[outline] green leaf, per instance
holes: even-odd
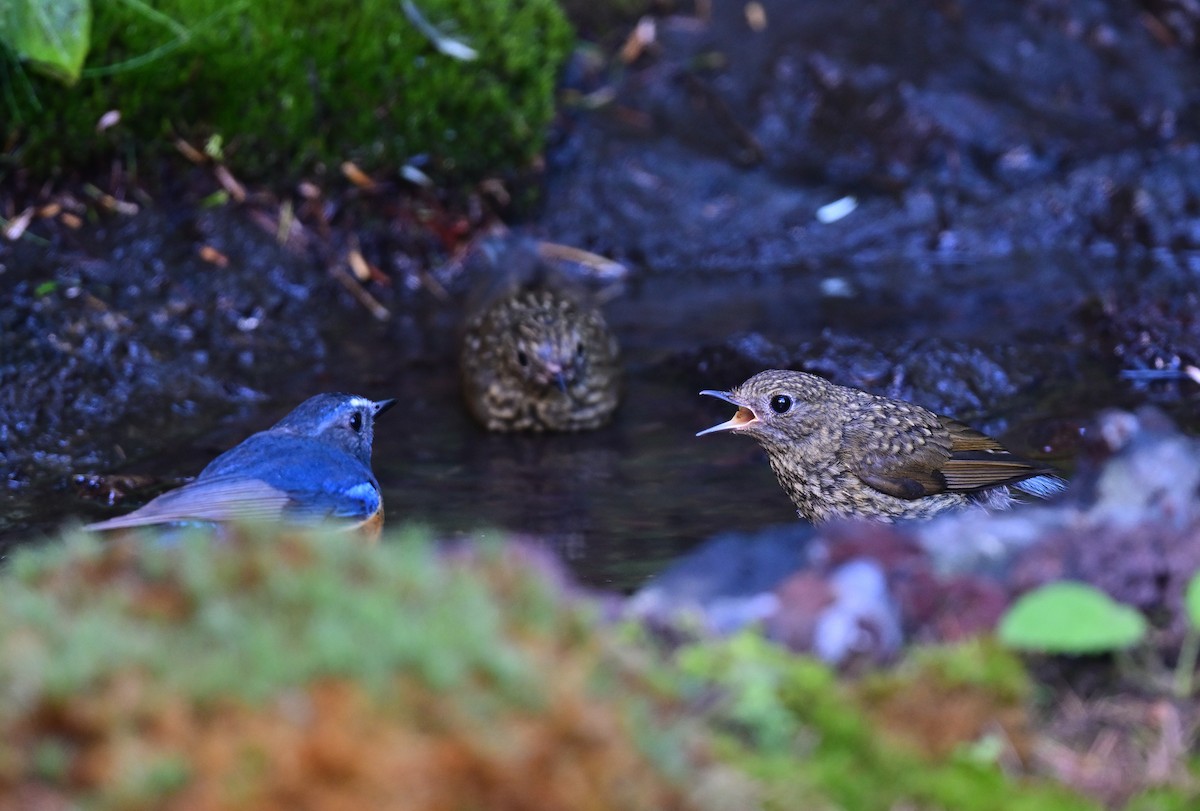
[[[1113,600],[1102,591],[1083,583],[1064,581],[1043,586],[1024,595],[1010,608],[1000,622],[997,634],[1003,643],[1017,649],[1062,654],[1083,654],[1108,652],[1130,647],[1143,639],[1147,630],[1146,620],[1139,612]]]
[[[65,84],[74,84],[78,79],[88,50],[91,30],[92,14],[91,0],[11,0],[6,10],[0,12],[0,40],[7,44],[23,62]]]
[[[1185,597],[1185,604],[1189,620],[1193,628],[1200,629],[1200,571],[1192,577],[1187,587]]]

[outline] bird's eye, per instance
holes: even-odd
[[[527,354],[523,350],[519,350],[517,356],[518,363],[522,366],[528,366],[529,360]]]
[[[791,409],[793,402],[791,397],[783,394],[777,394],[770,399],[770,406],[773,411],[778,414],[785,414]]]
[[[362,414],[358,412],[353,412],[349,418],[349,428],[357,434],[363,428],[363,419]]]

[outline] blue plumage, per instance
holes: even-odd
[[[321,394],[307,400],[273,427],[253,435],[213,460],[193,482],[162,495],[128,515],[89,525],[87,529],[106,530],[143,525],[244,520],[281,520],[306,524],[330,520],[355,526],[367,524],[374,533],[382,521],[383,504],[378,483],[370,468],[374,418],[392,405],[394,400],[377,401],[346,394]]]

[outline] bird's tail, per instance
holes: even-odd
[[[1067,486],[1067,481],[1057,475],[1049,474],[1043,474],[1012,484],[1012,487],[1023,492],[1041,498],[1049,498],[1063,492]]]

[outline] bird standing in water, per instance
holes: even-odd
[[[494,299],[467,321],[460,359],[464,396],[469,411],[485,428],[495,431],[575,431],[598,428],[609,421],[619,401],[620,377],[617,343],[599,311],[568,291],[540,282],[526,283]]]
[[[213,460],[194,481],[162,494],[130,514],[87,525],[84,529],[100,531],[150,525],[244,521],[282,521],[305,524],[329,521],[358,531],[372,539],[379,537],[383,521],[383,504],[380,488],[370,466],[374,419],[393,405],[395,400],[374,401],[349,394],[327,393],[311,397],[270,428],[253,435]]]
[[[768,369],[729,391],[701,391],[739,407],[732,419],[698,433],[729,431],[750,435],[766,449],[770,465],[801,516],[814,522],[857,517],[889,522],[899,519],[922,518],[973,503],[1000,510],[1013,502],[1012,488],[1044,498],[1060,491],[1066,486],[1049,466],[1012,454],[991,438],[959,422],[908,402],[887,398],[831,383],[809,373]]]

